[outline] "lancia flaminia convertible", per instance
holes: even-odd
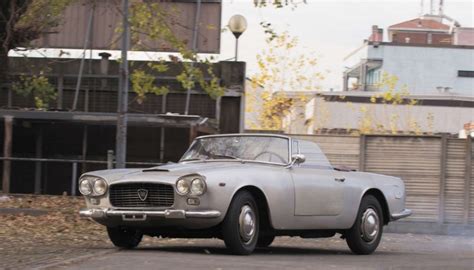
[[[350,249],[357,254],[370,254],[376,249],[381,239],[383,226],[390,222],[410,215],[411,211],[405,208],[405,187],[401,178],[333,168],[317,144],[280,135],[230,134],[197,137],[179,162],[145,169],[116,169],[91,172],[82,175],[79,181],[79,190],[85,197],[87,208],[80,211],[81,216],[88,217],[105,226],[109,236],[114,245],[121,248],[135,248],[144,235],[173,238],[221,238],[233,254],[248,255],[257,247],[268,247],[276,236],[299,236],[305,238],[331,237],[338,233],[345,239]]]

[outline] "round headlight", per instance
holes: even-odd
[[[184,179],[181,179],[176,182],[176,189],[179,195],[185,195],[189,193],[190,189],[189,182]]]
[[[201,195],[205,192],[206,185],[204,181],[205,180],[203,180],[199,178],[196,178],[192,180],[191,185],[191,194],[194,195],[200,196]]]
[[[86,196],[91,194],[92,192],[92,188],[88,180],[89,179],[83,179],[85,180],[81,180],[79,184],[79,190],[81,194],[86,195]]]
[[[107,185],[106,181],[100,178],[97,178],[94,182],[93,186],[93,190],[96,195],[103,195],[106,193],[107,189]]]

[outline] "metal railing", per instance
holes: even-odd
[[[36,158],[14,157],[0,157],[0,161],[15,161],[24,162],[57,163],[71,163],[71,187],[70,194],[74,196],[78,194],[76,194],[78,175],[78,164],[100,164],[107,165],[107,169],[112,169],[116,162],[114,159],[113,151],[108,151],[107,156],[107,160],[94,160],[72,159],[44,158]],[[156,166],[162,164],[158,162],[126,162],[126,165],[135,165],[152,166]],[[41,187],[41,178],[35,177],[35,188],[34,186],[35,193],[40,193]],[[5,179],[2,180],[5,181]]]

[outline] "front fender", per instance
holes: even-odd
[[[207,208],[216,209],[222,213],[222,218],[226,215],[231,202],[236,193],[245,188],[252,187],[258,189],[264,195],[268,205],[269,213],[269,218],[272,226],[277,229],[287,229],[292,222],[294,210],[294,187],[290,176],[288,170],[283,167],[269,166],[263,166],[258,170],[250,171],[228,171],[225,176],[221,175],[206,175],[208,182],[207,202],[208,202]]]

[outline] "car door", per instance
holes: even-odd
[[[344,175],[340,172],[333,170],[323,153],[315,143],[300,141],[298,143],[299,153],[305,155],[306,161],[300,164],[295,164],[291,169],[291,174],[294,186],[295,198],[295,210],[294,212],[296,216],[336,216],[341,214],[344,206],[344,184],[345,180]],[[296,146],[293,143],[293,148]]]
[[[344,203],[344,183],[334,174],[332,170],[312,167],[307,165],[301,165],[293,168],[291,173],[293,181],[295,193],[295,215],[300,216],[336,216],[342,213]]]

